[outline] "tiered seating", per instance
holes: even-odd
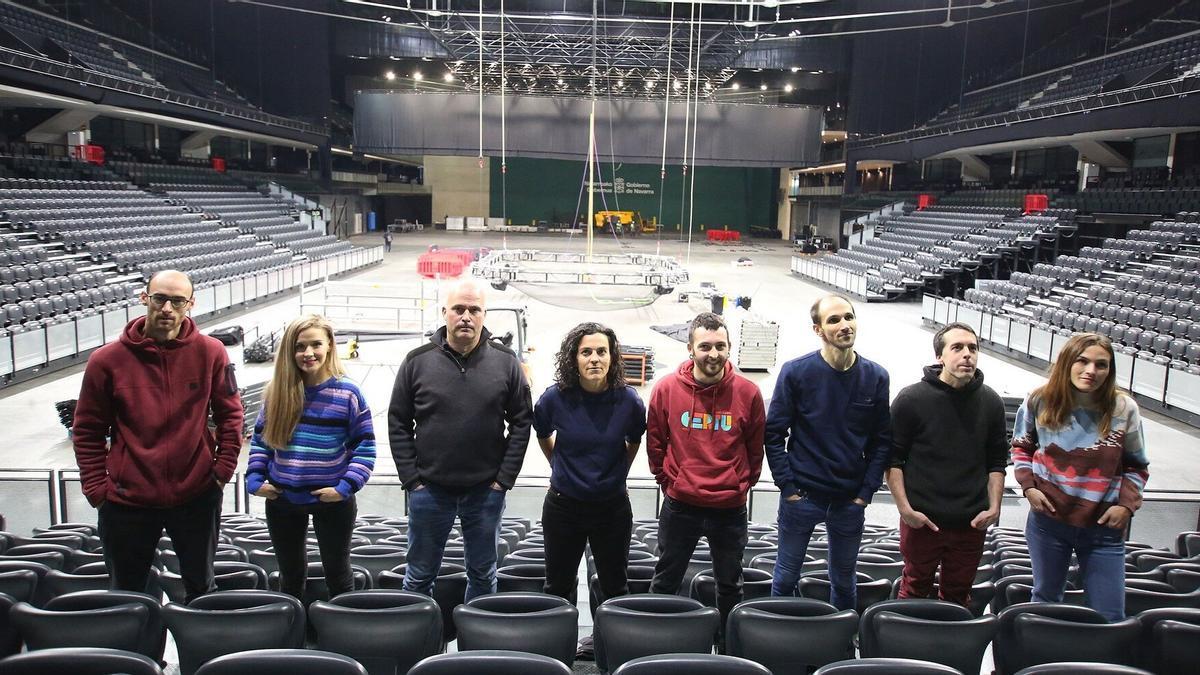
[[[1023,248],[1034,249],[1043,242],[1053,241],[1060,231],[1073,229],[1074,212],[1056,211],[1040,215],[1023,216],[1019,209],[990,206],[957,207],[940,205],[927,209],[882,217],[875,224],[876,237],[834,255],[815,259],[816,264],[837,267],[865,280],[865,297],[877,299],[895,299],[949,275],[973,271],[985,263],[996,267],[1003,260],[1015,260]],[[832,281],[808,270],[811,261],[793,262],[793,271],[828,282]],[[832,280],[834,284],[854,292],[858,291]]]
[[[157,164],[126,161],[115,161],[107,163],[110,169],[128,178],[133,183],[156,191],[179,190],[222,190],[241,189],[241,185],[235,180],[204,165],[175,165]]]
[[[225,224],[235,226],[244,234],[252,235],[261,241],[268,241],[276,247],[283,247],[297,255],[303,255],[310,259],[319,259],[353,250],[352,245],[331,235],[324,235],[296,221],[291,214],[295,211],[292,205],[273,196],[268,196],[240,187],[236,189],[222,189],[172,190],[166,192],[167,197],[177,203],[188,204],[191,208],[220,218]]]
[[[107,75],[150,85],[158,85],[154,78],[131,62],[99,34],[69,22],[5,3],[0,6],[0,21],[6,30],[23,43],[15,46],[28,48],[28,52],[45,56],[57,60],[67,60],[72,63]]]
[[[1148,45],[1135,46],[1091,59],[965,93],[960,101],[946,108],[924,126],[931,126],[994,114],[1016,111],[1094,95],[1105,92],[1182,77],[1198,76],[1195,69],[1200,62],[1200,34],[1190,33]]]
[[[1014,272],[1007,282],[984,282],[964,293],[963,303],[953,307],[956,315],[979,325],[982,337],[996,344],[1049,362],[1071,333],[1096,332],[1110,337],[1119,355],[1114,369],[1119,385],[1188,420],[1190,414],[1200,415],[1200,288],[1200,226],[1191,212],[1179,214],[1175,221],[1155,221],[1148,229],[1131,231],[1126,239],[1106,239],[1101,247],[1083,247],[1077,255],[1061,255],[1051,264],[1036,264],[1029,273]]]
[[[447,650],[470,654],[503,646],[513,660],[535,653],[560,663],[555,672],[570,672],[579,622],[574,603],[543,595],[545,550],[540,525],[525,518],[504,517],[497,540],[497,593],[463,603],[466,578],[460,527],[453,527],[432,599],[402,591],[409,519],[365,514],[355,520],[350,553],[355,591],[330,599],[318,553],[313,550],[303,599],[279,594],[279,575],[265,520],[242,513],[222,515],[214,572],[218,591],[183,607],[184,590],[171,540],[161,540],[155,561],[159,598],[110,590],[95,525],[66,522],[24,537],[0,531],[0,557],[9,578],[4,589],[19,602],[12,637],[35,653],[68,645],[119,644],[154,661],[164,661],[165,629],[174,635],[181,671],[193,672],[233,651],[267,664],[273,654],[253,650],[286,649],[288,659],[330,652],[361,661],[382,672],[407,672],[420,660]],[[970,674],[982,671],[989,650],[997,673],[1007,675],[1037,663],[1090,659],[1166,672],[1186,672],[1178,666],[1194,656],[1196,626],[1200,625],[1200,532],[1180,532],[1169,550],[1131,541],[1125,546],[1127,620],[1110,625],[1082,605],[1080,570],[1069,570],[1065,604],[1031,603],[1032,581],[1029,548],[1022,530],[995,526],[988,531],[967,607],[931,600],[897,600],[903,561],[895,528],[866,524],[858,554],[857,608],[840,612],[828,603],[828,532],[820,524],[811,539],[797,597],[769,598],[779,538],[776,524],[748,523],[743,568],[745,601],[731,612],[723,634],[726,655],[759,663],[771,672],[807,672],[844,659],[917,658]],[[630,594],[610,600],[600,596],[592,558],[585,558],[590,607],[595,610],[596,667],[610,673],[633,661],[668,652],[693,652],[697,660],[712,652],[719,624],[708,542],[697,544],[677,597],[647,594],[657,560],[658,521],[636,520],[631,538],[627,571]],[[1013,629],[1029,612],[1056,620],[1038,632]],[[507,656],[487,651],[489,668],[454,672],[494,672]],[[121,621],[127,604],[153,620]],[[187,629],[207,617],[202,640]],[[1075,639],[1065,641],[1042,634],[1070,630]],[[306,615],[312,649],[304,652]],[[84,612],[109,607],[87,622]],[[455,639],[459,649],[445,649]]]
[[[177,99],[181,94],[190,97],[192,105],[201,100],[221,107],[221,112],[276,126],[281,126],[317,134],[328,133],[320,126],[264,113],[226,85],[216,80],[209,69],[159,51],[151,51],[127,41],[116,39],[70,20],[45,13],[46,7],[27,8],[7,1],[0,4],[0,38],[6,49],[35,57],[39,68],[57,68],[64,64],[100,74],[107,78],[118,78],[121,82],[102,80],[93,84],[121,90],[138,89],[143,93],[166,99],[168,90]],[[165,47],[158,40],[157,48]]]
[[[1175,214],[1181,211],[1200,211],[1200,188],[1141,189],[1131,188],[1119,188],[1117,189],[1091,189],[1072,195],[1063,195],[1051,200],[1054,206],[1062,208],[1073,208],[1083,212],[1122,213],[1165,215]]]

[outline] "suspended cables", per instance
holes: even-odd
[[[505,19],[504,0],[500,0],[499,18],[500,24],[500,98],[501,120],[501,153],[502,215],[503,225],[508,225],[506,209],[507,203],[506,180],[507,169],[506,158],[506,100],[507,76],[505,56]]]
[[[691,113],[690,103],[691,89],[689,80],[688,87],[685,91],[683,145],[681,164],[682,171],[680,207],[679,214],[681,227],[684,219],[687,196],[688,161],[690,119]],[[685,74],[690,71],[692,63],[696,14],[696,8],[694,4],[690,7],[688,38],[688,51]],[[688,239],[690,247],[690,234]],[[683,237],[683,231],[679,235]]]
[[[660,165],[660,182],[659,201],[657,217],[658,223],[656,230],[656,253],[661,253],[661,233],[664,220],[663,209],[665,190],[668,121],[669,117],[671,86],[670,86],[673,63],[674,2],[671,6],[668,27],[667,64],[666,70],[668,86],[665,87],[663,127],[662,155]]]
[[[688,243],[686,260],[690,265],[690,258],[694,218],[694,202],[695,180],[697,169],[695,163],[699,117],[699,80],[698,76],[701,56],[703,9],[703,0],[699,4],[697,15],[699,24],[696,31],[696,53],[695,62],[688,74],[688,82],[689,90],[692,90],[691,84],[694,79],[695,84],[693,100],[692,140],[691,146],[692,150],[691,164],[692,168],[689,190]]]

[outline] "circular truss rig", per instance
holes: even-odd
[[[557,252],[530,250],[494,250],[471,265],[471,271],[474,276],[487,280],[496,290],[504,290],[510,283],[532,296],[544,299],[551,304],[564,304],[573,306],[582,302],[589,306],[615,308],[648,305],[661,296],[673,292],[676,287],[688,281],[688,272],[672,257],[637,253],[617,254],[594,254],[590,257],[583,253]],[[552,285],[554,293],[544,292]]]

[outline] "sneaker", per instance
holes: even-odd
[[[594,661],[594,647],[593,636],[589,635],[580,639],[578,644],[575,659],[585,661]]]

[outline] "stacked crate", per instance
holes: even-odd
[[[776,365],[779,330],[778,324],[752,315],[746,315],[742,321],[738,333],[736,364],[741,371],[764,371]]]
[[[627,383],[634,386],[639,386],[653,379],[653,371],[654,353],[653,348],[629,345],[621,345],[621,351],[624,368],[624,374]]]

